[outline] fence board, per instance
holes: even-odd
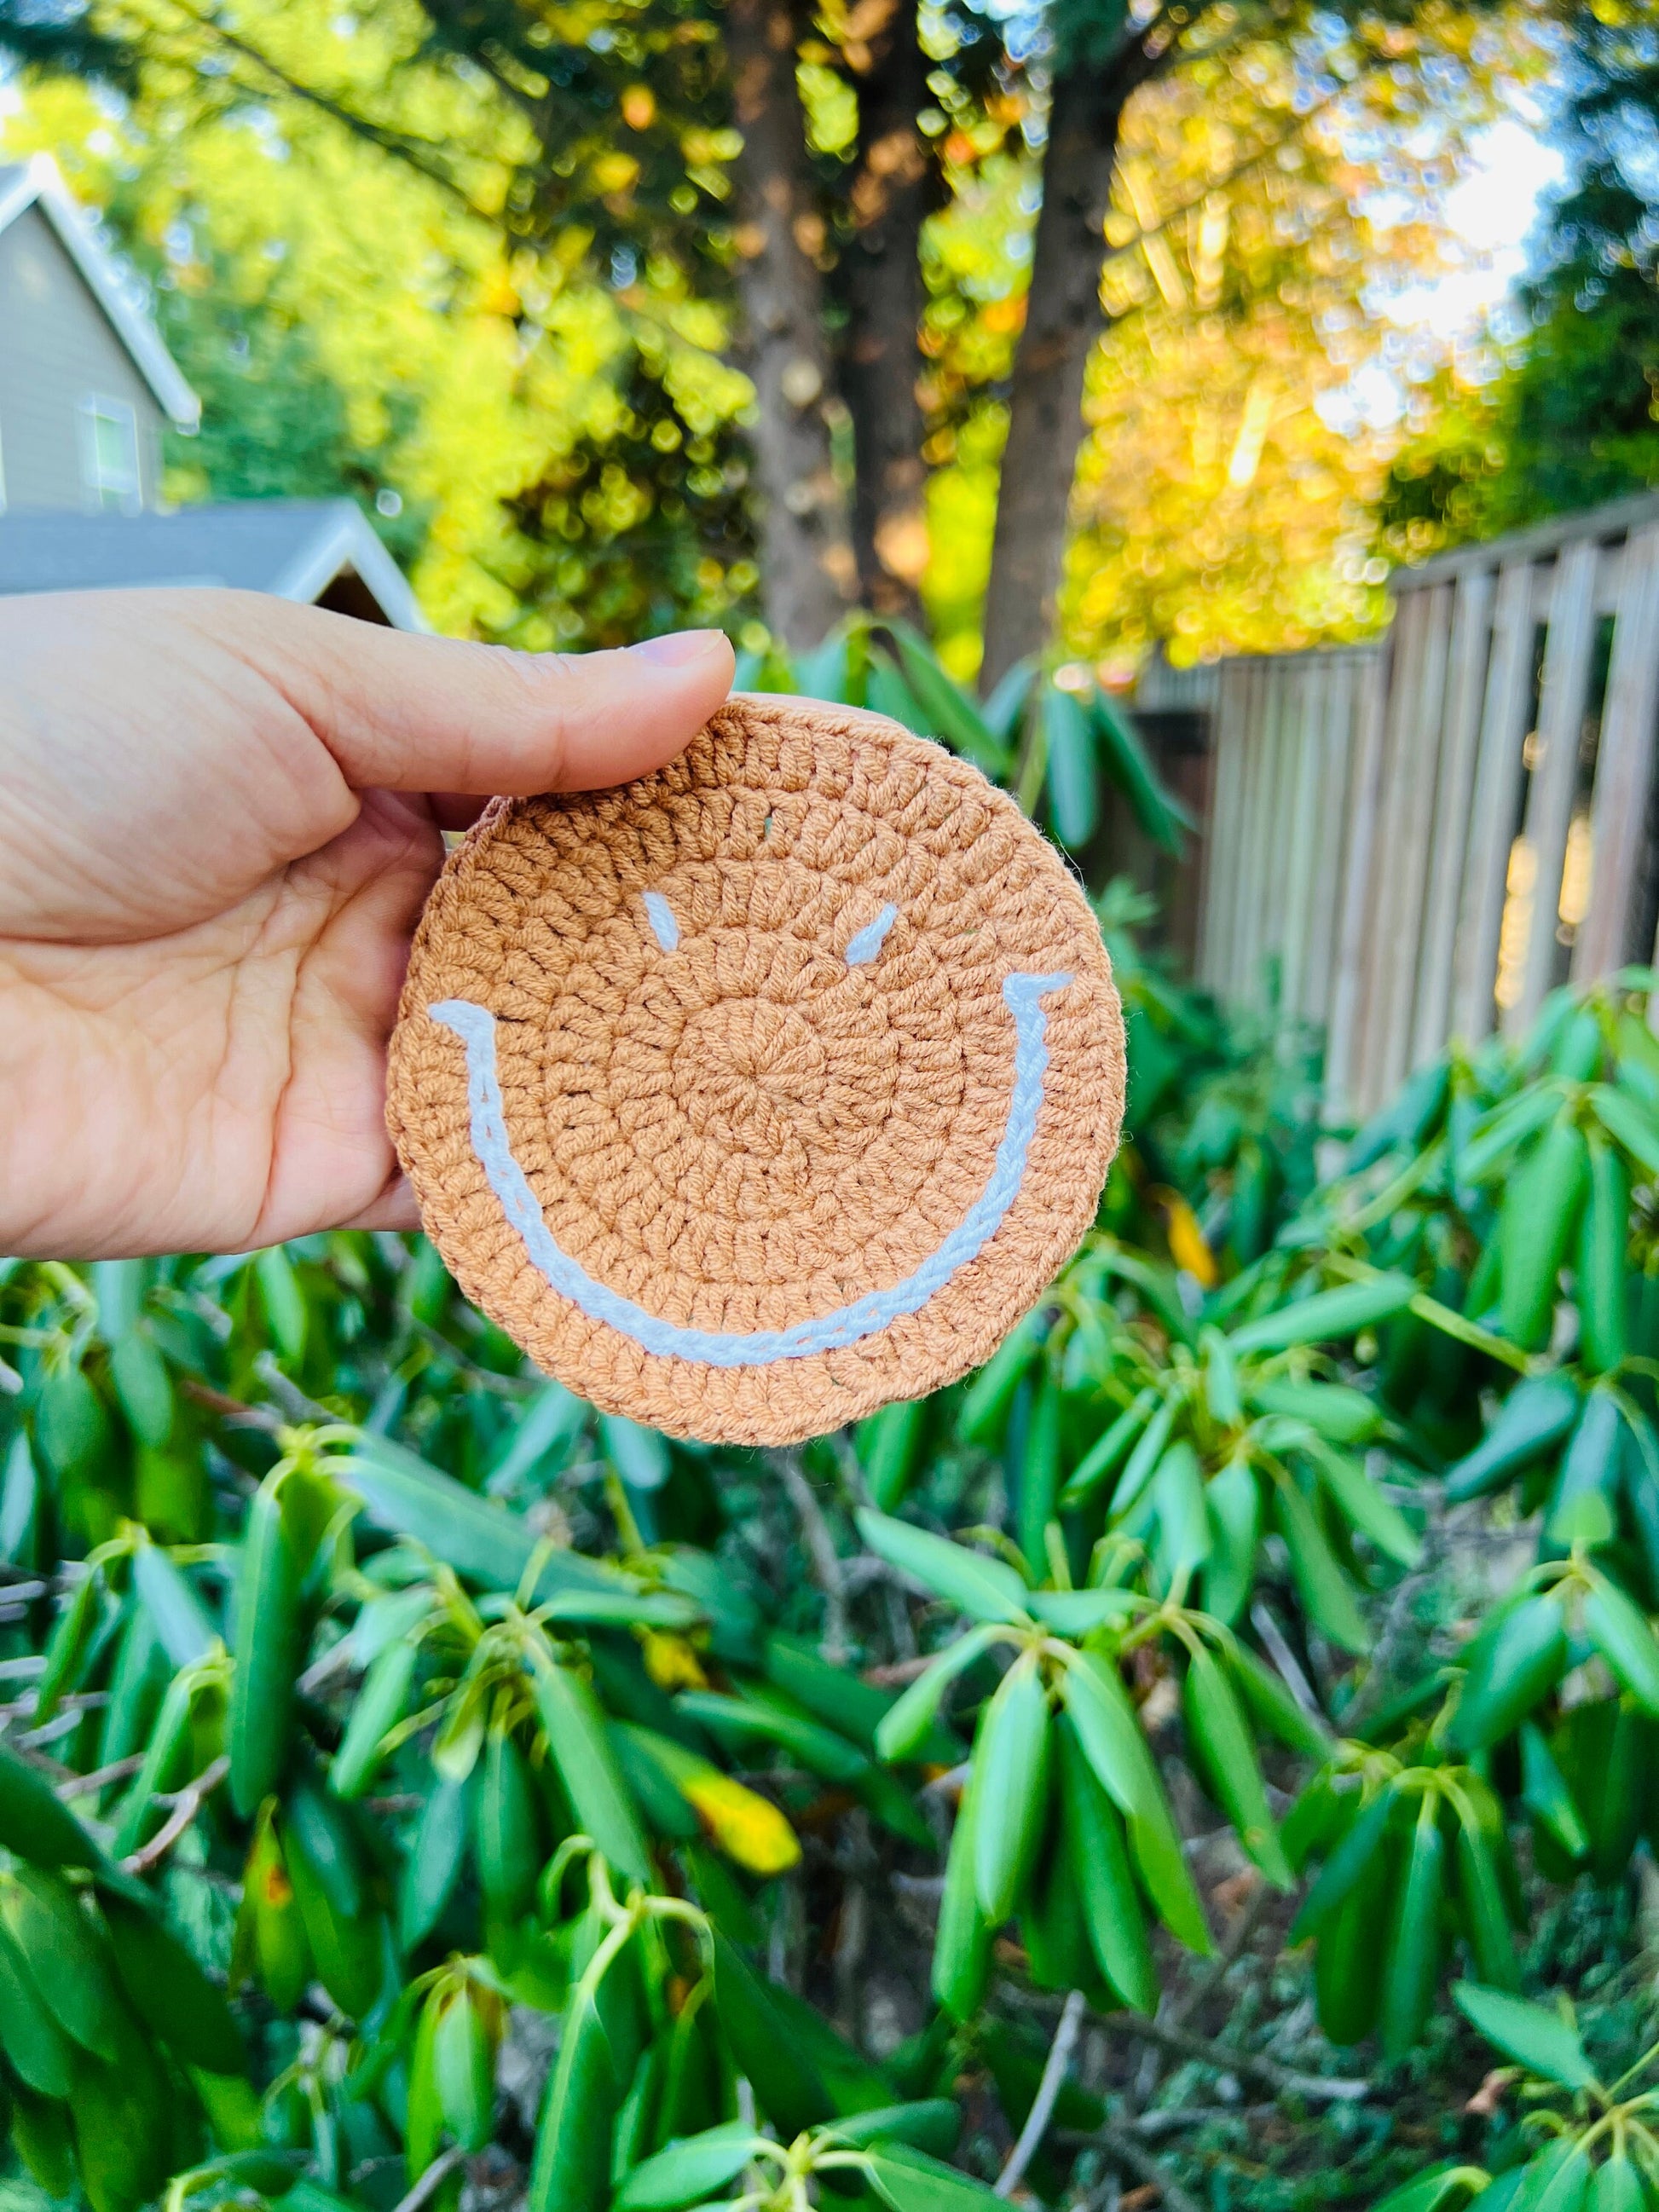
[[[1219,917],[1224,912],[1228,883],[1238,848],[1231,830],[1236,811],[1239,764],[1237,743],[1219,741],[1219,732],[1229,728],[1231,667],[1218,671],[1214,724],[1213,766],[1210,803],[1204,825],[1195,973],[1201,986],[1212,992],[1220,989],[1221,927]]]
[[[1517,1031],[1530,1024],[1553,982],[1558,959],[1558,907],[1578,769],[1579,742],[1595,629],[1595,592],[1599,550],[1595,542],[1583,540],[1565,547],[1558,557],[1552,591],[1537,736],[1538,756],[1529,787],[1524,832],[1534,865],[1530,920],[1522,987],[1508,1025]]]
[[[1454,994],[1453,1031],[1473,1045],[1490,1032],[1495,1018],[1494,990],[1509,864],[1523,775],[1522,745],[1531,702],[1534,637],[1532,568],[1527,562],[1510,562],[1499,568],[1494,605],[1492,642],[1484,699],[1469,849],[1459,926]]]
[[[1241,689],[1239,738],[1240,775],[1238,812],[1234,830],[1237,852],[1227,921],[1226,972],[1228,995],[1236,1001],[1243,1000],[1247,978],[1244,943],[1246,921],[1252,902],[1259,897],[1254,830],[1261,706],[1267,671],[1261,663],[1249,664]]]
[[[1287,847],[1292,812],[1297,761],[1297,710],[1304,687],[1280,658],[1271,665],[1272,702],[1268,792],[1261,852],[1265,883],[1261,928],[1255,951],[1259,1003],[1266,1012],[1282,988],[1283,956],[1287,904]]]
[[[1423,595],[1427,604],[1416,687],[1408,698],[1408,719],[1402,726],[1400,765],[1399,836],[1391,857],[1396,882],[1397,934],[1388,951],[1388,1013],[1381,1040],[1379,1064],[1365,1105],[1371,1108],[1398,1085],[1410,1066],[1414,993],[1425,913],[1425,897],[1443,724],[1454,586],[1446,583]]]
[[[1258,665],[1252,716],[1251,786],[1246,861],[1251,892],[1240,917],[1237,991],[1241,1005],[1255,1008],[1260,998],[1259,952],[1263,939],[1269,890],[1269,872],[1267,850],[1273,799],[1273,745],[1280,683],[1273,662],[1264,661]]]
[[[1443,1046],[1449,1032],[1460,900],[1470,840],[1470,811],[1476,763],[1482,697],[1491,641],[1495,579],[1492,570],[1476,570],[1456,580],[1438,785],[1435,798],[1431,866],[1417,981],[1417,1007],[1412,1042],[1413,1063],[1430,1058]]]
[[[1321,1024],[1328,1017],[1338,937],[1341,921],[1340,888],[1348,840],[1348,778],[1355,739],[1358,699],[1373,655],[1346,653],[1331,656],[1324,725],[1316,734],[1321,760],[1320,797],[1316,813],[1318,835],[1316,880],[1311,907],[1309,946],[1300,1010],[1305,1020]]]
[[[1431,607],[1429,595],[1417,593],[1406,600],[1397,615],[1398,641],[1391,673],[1385,732],[1382,778],[1379,797],[1379,842],[1373,859],[1371,900],[1372,927],[1367,942],[1358,1052],[1352,1085],[1355,1111],[1365,1113],[1382,1079],[1398,941],[1403,921],[1399,859],[1401,840],[1410,801],[1411,738],[1418,712]]]
[[[1615,625],[1594,795],[1590,906],[1574,949],[1573,975],[1579,981],[1612,971],[1633,957],[1646,957],[1649,948],[1632,944],[1633,915],[1654,772],[1656,725],[1659,720],[1659,526],[1650,526],[1630,537],[1614,609]]]
[[[1656,864],[1646,844],[1659,781],[1659,496],[1649,495],[1441,557],[1393,580],[1396,617],[1384,645],[1225,662],[1215,672],[1215,799],[1203,890],[1202,973],[1223,999],[1258,1008],[1277,960],[1283,1020],[1309,1018],[1327,1030],[1327,1109],[1335,1119],[1364,1114],[1450,1036],[1477,1043],[1499,1015],[1511,1029],[1525,1024],[1565,963],[1558,927],[1569,848],[1574,890],[1587,893],[1570,961],[1574,978],[1586,981],[1638,956]],[[1613,644],[1599,749],[1586,745],[1586,710],[1599,622],[1612,614]]]
[[[1283,1006],[1287,1018],[1304,1015],[1313,907],[1317,886],[1319,821],[1322,793],[1323,743],[1332,671],[1328,655],[1311,656],[1306,682],[1300,689],[1293,721],[1295,770],[1285,875],[1285,909],[1283,939]]]
[[[1387,642],[1364,678],[1347,811],[1348,830],[1336,969],[1331,995],[1327,1051],[1327,1097],[1334,1119],[1341,1120],[1350,1111],[1361,1008],[1364,955],[1369,933],[1369,900],[1375,854],[1377,802],[1381,786],[1387,697],[1394,648],[1393,640]]]

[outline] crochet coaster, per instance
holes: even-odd
[[[1097,922],[1060,858],[978,770],[882,717],[815,702],[735,696],[665,770],[617,790],[494,803],[447,866],[418,927],[392,1051],[387,1121],[430,1234],[465,1292],[549,1371],[601,1408],[688,1438],[755,1443],[791,1443],[939,1387],[982,1362],[1045,1289],[1090,1226],[1118,1136],[1126,1084],[1121,1012]]]

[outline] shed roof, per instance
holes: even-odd
[[[316,601],[339,576],[354,574],[393,628],[414,630],[428,627],[408,584],[360,510],[348,499],[329,501],[251,501],[180,509],[170,514],[76,514],[52,510],[12,510],[0,514],[0,595],[133,586],[216,585],[244,588],[306,604]]]

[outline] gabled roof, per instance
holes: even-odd
[[[90,216],[69,190],[51,156],[39,154],[25,164],[0,166],[0,233],[33,206],[40,208],[162,408],[180,428],[191,428],[200,420],[200,403],[167,351],[150,317],[136,296],[133,280],[97,239]]]
[[[348,499],[328,501],[255,500],[180,509],[170,514],[97,514],[15,509],[0,514],[0,597],[40,592],[185,585],[237,586],[307,604],[315,602],[341,576],[356,575],[392,627],[416,631],[428,627],[407,582],[360,510]]]

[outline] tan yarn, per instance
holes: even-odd
[[[447,866],[418,928],[392,1051],[387,1122],[431,1235],[465,1293],[550,1372],[599,1407],[680,1436],[750,1444],[793,1442],[941,1386],[982,1362],[1052,1279],[1091,1222],[1121,1123],[1126,1073],[1120,1006],[1095,918],[1058,855],[979,771],[881,717],[816,702],[753,696],[732,699],[680,758],[656,775],[607,793],[495,802]],[[1005,978],[1059,972],[1073,979],[1042,999],[1048,1065],[1018,1191],[987,1243],[915,1310],[839,1348],[732,1367],[653,1352],[550,1287],[488,1178],[472,1139],[467,1048],[428,1009],[459,999],[491,1011],[505,1133],[548,1233],[589,1279],[676,1328],[726,1333],[787,1330],[908,1279],[987,1192],[1010,1119],[1015,1046]],[[849,965],[846,951],[890,904],[897,910],[873,958]],[[662,899],[678,941],[665,950],[643,900]]]

